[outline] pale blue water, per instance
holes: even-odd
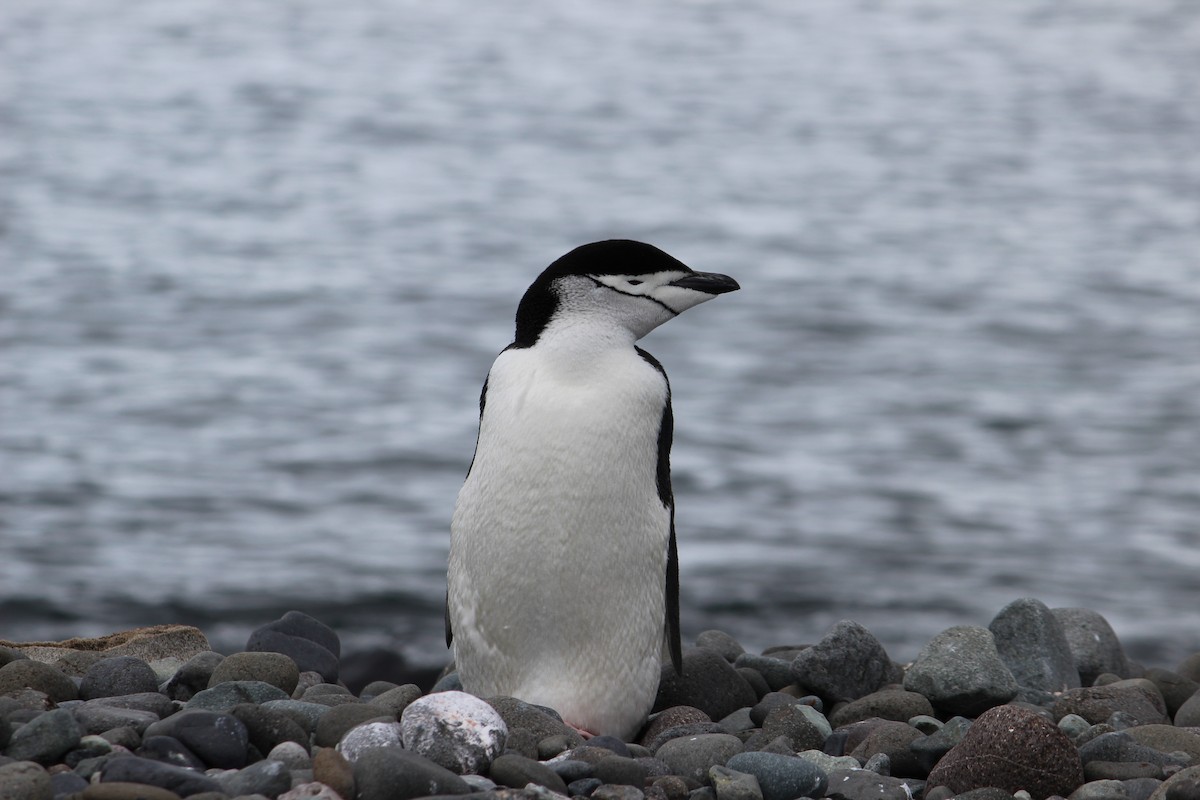
[[[610,235],[650,240],[699,269],[731,273],[744,287],[653,333],[644,343],[671,373],[676,401],[675,471],[686,634],[719,625],[753,646],[813,640],[840,617],[862,621],[902,660],[948,624],[983,624],[1016,596],[1100,610],[1139,658],[1168,667],[1200,645],[1200,5],[1169,0],[968,4],[944,2],[561,3],[536,11],[518,3],[129,2],[8,0],[0,8],[0,639],[64,638],[165,621],[197,623],[226,649],[284,609],[301,608],[336,626],[349,646],[388,645],[426,662],[439,661],[448,517],[473,449],[478,391],[492,357],[511,339],[511,317],[524,286],[550,261],[576,244]]]

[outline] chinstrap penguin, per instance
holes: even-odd
[[[656,247],[635,241],[615,240],[582,245],[553,262],[529,287],[517,308],[515,340],[498,355],[483,386],[477,447],[452,517],[445,630],[464,689],[482,697],[505,695],[556,709],[567,723],[587,733],[632,737],[649,713],[657,692],[664,648],[678,672],[681,668],[676,544],[669,458],[673,429],[670,387],[661,364],[634,342],[690,307],[740,287],[730,276],[694,271]]]

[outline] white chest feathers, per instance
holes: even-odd
[[[595,732],[630,737],[651,707],[659,678],[665,611],[665,575],[671,513],[658,494],[659,436],[668,397],[666,378],[629,345],[588,354],[586,360],[539,346],[508,349],[498,357],[489,375],[475,458],[456,505],[452,525],[448,602],[457,664],[465,689],[482,696],[508,695],[557,709],[568,723]]]

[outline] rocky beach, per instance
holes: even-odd
[[[0,642],[0,800],[302,800],[387,800],[472,794],[479,798],[589,797],[604,800],[785,800],[793,798],[1036,800],[1181,800],[1200,797],[1200,652],[1170,666],[1131,662],[1106,619],[1089,609],[1050,607],[1025,597],[1003,607],[987,626],[953,626],[930,639],[911,664],[895,664],[873,633],[850,619],[839,622],[814,644],[785,643],[751,654],[729,632],[705,631],[686,649],[682,677],[665,668],[653,715],[632,743],[601,736],[586,741],[551,711],[510,698],[478,698],[462,692],[452,670],[423,687],[398,674],[379,674],[360,688],[344,674],[337,632],[307,614],[291,612],[254,630],[241,653],[218,655],[198,628],[180,625],[155,626],[99,638],[50,643]]]

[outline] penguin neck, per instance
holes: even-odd
[[[597,361],[619,354],[636,354],[635,343],[639,337],[624,326],[593,319],[560,320],[550,326],[534,347],[540,356],[558,368],[571,372],[590,370]]]

